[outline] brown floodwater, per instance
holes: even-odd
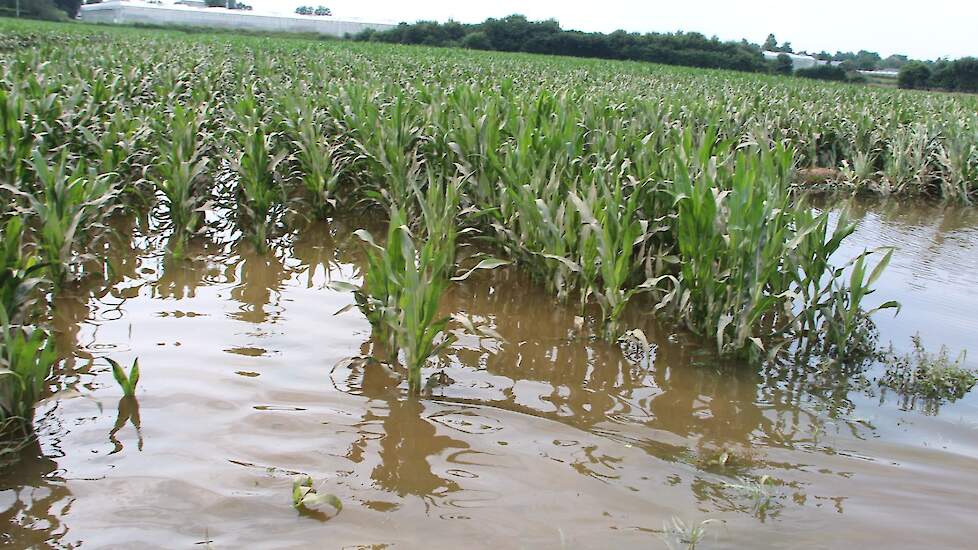
[[[369,323],[355,310],[334,316],[353,299],[326,286],[331,281],[356,281],[363,259],[350,233],[356,219],[306,227],[262,258],[235,244],[198,243],[193,261],[173,263],[161,255],[159,239],[140,237],[139,224],[125,224],[107,259],[110,283],[93,284],[58,300],[53,317],[67,358],[37,416],[39,442],[24,451],[21,463],[0,475],[0,542],[12,547],[175,548],[417,548],[666,548],[662,526],[676,517],[691,524],[711,519],[702,548],[973,548],[978,537],[978,397],[939,406],[904,399],[873,385],[873,373],[805,372],[787,365],[757,369],[719,363],[694,339],[633,310],[627,324],[644,329],[653,345],[650,351],[581,337],[574,306],[561,306],[515,269],[482,274],[452,288],[443,308],[490,324],[502,338],[461,337],[426,373],[443,371],[449,380],[417,399],[405,398],[405,388],[372,363],[354,358],[371,353]],[[978,319],[978,211],[892,203],[861,204],[852,209],[860,225],[845,254],[887,244],[899,248],[874,298],[902,300],[902,313],[879,315],[880,341],[904,352],[918,331],[927,347],[974,348]],[[300,514],[290,506],[292,481],[302,473],[342,500],[344,509],[332,519]],[[103,359],[106,355],[126,364],[138,357],[143,374],[135,401],[124,400]],[[767,498],[753,497],[748,485],[768,475]]]

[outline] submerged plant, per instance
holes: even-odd
[[[674,289],[660,305],[680,317],[688,328],[715,341],[718,352],[741,354],[763,350],[764,345],[757,330],[764,323],[771,325],[772,332],[779,331],[777,319],[789,298],[790,284],[783,279],[784,261],[791,241],[790,206],[787,184],[793,160],[789,150],[761,151],[757,154],[737,153],[727,166],[720,165],[720,158],[729,156],[729,144],[712,145],[714,140],[708,136],[700,150],[693,149],[688,136],[682,154],[686,158],[699,158],[692,173],[683,159],[677,162],[677,175],[673,190],[677,207],[676,236],[681,265]]]
[[[966,369],[964,366],[966,355],[964,351],[954,360],[950,358],[948,349],[943,345],[936,355],[926,351],[918,334],[912,337],[913,349],[908,355],[899,356],[891,352],[884,360],[887,365],[885,373],[879,384],[908,396],[913,396],[940,401],[955,401],[964,397],[978,382],[978,371]]]
[[[758,480],[740,478],[738,483],[725,483],[726,487],[739,493],[750,501],[751,505],[751,512],[756,515],[763,516],[775,506],[777,496],[774,490],[773,482],[770,477],[765,475]]]
[[[634,259],[636,248],[645,241],[647,223],[640,219],[638,210],[639,204],[643,197],[644,185],[633,180],[626,198],[625,185],[618,180],[611,184],[601,177],[598,189],[592,188],[591,193],[582,198],[572,193],[570,197],[578,211],[585,226],[584,250],[593,250],[593,258],[585,253],[581,263],[581,270],[587,274],[591,265],[597,265],[596,273],[600,278],[593,276],[587,277],[583,296],[592,295],[596,298],[601,309],[607,338],[614,341],[619,335],[619,320],[629,302],[635,294],[651,289],[656,281],[652,280],[637,286],[630,284],[643,263]]]
[[[670,549],[676,548],[672,544],[677,543],[687,550],[696,550],[699,546],[707,537],[708,533],[707,528],[712,524],[717,522],[717,520],[709,519],[696,523],[687,523],[679,517],[673,517],[670,521],[664,523],[660,537]]]
[[[36,439],[36,435],[30,431],[25,431],[24,427],[19,418],[5,418],[0,420],[0,474],[8,467],[18,461],[19,454]]]
[[[418,230],[411,229],[405,216],[397,206],[392,206],[385,245],[378,245],[368,231],[358,230],[354,234],[366,244],[367,268],[361,287],[334,283],[334,287],[353,291],[357,306],[370,322],[376,337],[389,351],[392,359],[402,361],[408,373],[409,390],[414,394],[422,390],[421,370],[430,358],[453,343],[454,337],[444,331],[451,317],[439,315],[439,305],[455,269],[456,223],[461,178],[441,183],[431,177],[426,191],[412,187],[421,215]],[[508,262],[485,258],[470,271],[453,279],[462,281],[477,269],[492,269]],[[419,238],[415,231],[422,231],[424,236]]]
[[[849,360],[867,356],[873,352],[871,318],[874,313],[886,309],[895,309],[899,312],[900,304],[895,301],[888,301],[870,310],[863,310],[863,300],[875,291],[871,287],[880,277],[892,258],[893,249],[881,249],[877,251],[868,251],[858,256],[845,267],[837,269],[831,281],[832,289],[828,295],[829,299],[819,307],[823,320],[823,331],[828,351],[840,360]],[[883,256],[871,269],[866,259],[875,252],[882,252]],[[847,267],[851,267],[847,285],[843,276]]]

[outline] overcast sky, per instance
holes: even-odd
[[[384,0],[246,0],[258,11],[291,13],[299,5],[325,5],[331,8],[336,18],[351,17],[382,22],[453,19],[463,22],[479,22],[487,18],[520,13],[531,19],[556,18],[565,29],[608,32],[618,29],[641,32],[693,31],[730,40],[745,39],[760,44],[771,31],[782,41],[790,41],[796,50],[855,51],[865,49],[883,54],[902,53],[918,58],[978,56],[978,0],[821,0],[817,2],[753,0],[613,0],[593,1],[565,0],[416,0],[409,2]]]

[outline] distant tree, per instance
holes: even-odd
[[[77,18],[83,0],[54,0],[54,5],[66,13],[71,18]]]
[[[491,44],[487,36],[484,32],[480,31],[465,35],[460,44],[463,48],[482,50],[492,50]]]
[[[929,87],[932,74],[931,69],[923,62],[910,62],[902,66],[899,72],[898,79],[898,84],[900,88],[909,89],[923,89]]]
[[[858,70],[877,70],[882,60],[881,56],[877,53],[864,50],[860,50],[856,55],[854,62]]]
[[[793,63],[791,57],[785,53],[780,53],[777,57],[773,64],[772,71],[777,74],[782,74],[789,75],[793,73]]]
[[[778,41],[773,33],[768,35],[767,39],[761,47],[763,51],[790,53],[794,53],[790,42],[786,42],[782,45],[779,46]]]
[[[63,20],[69,17],[70,7],[67,10],[53,0],[20,0],[20,16],[28,18],[50,20]],[[0,14],[12,16],[16,14],[16,0],[0,0]],[[73,12],[77,15],[77,7]]]
[[[940,60],[934,65],[929,83],[931,87],[952,91],[969,92],[978,92],[978,58],[968,57],[952,61]]]
[[[957,85],[955,90],[974,93],[978,91],[978,58],[970,57],[955,60],[952,64],[955,68]]]
[[[897,55],[895,54],[883,59],[881,63],[879,63],[879,68],[888,69],[899,69],[910,61],[907,55]]]
[[[489,19],[479,24],[463,24],[453,21],[443,24],[431,21],[422,21],[412,24],[402,23],[391,29],[379,32],[361,33],[354,39],[406,44],[421,44],[435,46],[460,46],[469,48],[610,59],[645,61],[665,64],[759,72],[770,71],[757,46],[742,42],[725,42],[696,33],[652,33],[642,34],[619,31],[609,34],[563,30],[556,20],[532,21],[521,15],[513,15],[500,19]]]

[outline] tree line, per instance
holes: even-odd
[[[759,47],[745,42],[728,42],[693,32],[639,34],[617,31],[610,34],[563,30],[556,20],[530,21],[522,15],[513,15],[500,19],[492,18],[478,24],[464,24],[453,21],[443,23],[424,21],[412,24],[403,23],[387,31],[367,30],[355,36],[357,40],[419,45],[463,47],[473,49],[654,62],[663,64],[726,69],[753,72],[769,72],[769,65],[761,54]]]
[[[82,4],[82,0],[20,0],[19,7],[17,0],[0,0],[0,15],[9,16],[18,16],[37,19],[60,20],[76,17]]]
[[[943,59],[933,62],[924,62],[916,61],[908,63],[901,68],[898,77],[899,87],[907,89],[926,89],[959,92],[978,93],[978,58],[972,57],[967,57],[952,61]]]

